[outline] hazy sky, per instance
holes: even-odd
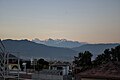
[[[55,39],[59,38],[63,38],[71,40],[77,40],[82,42],[97,43],[101,43],[106,42],[104,43],[115,42],[120,42],[120,0],[0,0],[0,38],[3,39],[9,38],[14,39],[21,39],[25,38],[30,39],[36,38],[43,39],[51,38]]]

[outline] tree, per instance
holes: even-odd
[[[87,65],[91,65],[92,64],[91,59],[93,55],[88,51],[85,51],[83,56],[84,64]]]
[[[93,55],[88,51],[83,52],[85,53],[80,52],[78,55],[79,56],[74,58],[76,59],[72,62],[77,66],[75,67],[81,67],[83,71],[84,70],[90,68],[92,64],[91,59]]]
[[[118,46],[114,47],[116,48],[111,48],[111,50],[107,49],[105,49],[104,53],[97,56],[95,60],[93,61],[93,65],[96,66],[98,66],[104,63],[106,63],[112,61],[120,61],[120,45]]]
[[[105,57],[105,55],[103,54],[101,54],[97,56],[93,62],[93,65],[94,67],[99,65],[103,63],[104,63]]]
[[[36,70],[39,71],[43,69],[47,69],[49,65],[49,62],[48,62],[43,59],[40,59],[37,61]]]
[[[120,45],[118,46],[114,47],[116,48],[111,48],[111,49],[112,59],[113,57],[112,61],[120,61]]]
[[[116,47],[115,47],[117,55],[118,61],[120,61],[120,45]]]

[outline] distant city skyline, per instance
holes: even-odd
[[[0,0],[0,38],[3,39],[27,39],[31,40],[35,38],[38,38],[43,40],[46,39],[50,38],[55,39],[65,39],[77,41],[81,42],[96,43],[120,43],[120,0]]]

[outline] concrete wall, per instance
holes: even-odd
[[[106,79],[93,79],[85,78],[81,78],[81,80],[108,80]]]
[[[63,80],[72,80],[72,75],[64,75],[63,78]]]
[[[51,75],[39,74],[33,74],[32,76],[32,80],[72,80],[72,76],[68,75],[63,76],[61,75]]]
[[[39,74],[33,74],[32,79],[33,80],[63,80],[63,76],[57,75],[51,75]]]

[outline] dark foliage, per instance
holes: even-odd
[[[93,62],[93,66],[98,66],[105,63],[112,61],[120,61],[120,45],[118,46],[114,47],[116,48],[111,48],[111,50],[107,49],[105,50],[103,54],[98,55],[94,61]]]
[[[88,51],[83,52],[85,53],[79,53],[78,57],[75,57],[75,60],[73,62],[76,66],[77,67],[81,67],[82,69],[80,70],[84,70],[89,68],[89,66],[90,68],[92,64],[91,60],[92,54]]]
[[[88,51],[86,51],[83,53],[79,53],[78,57],[75,57],[75,60],[73,62],[75,65],[75,67],[81,67],[81,71],[83,71],[89,69],[93,67],[99,66],[99,65],[107,63],[111,61],[112,62],[116,61],[120,61],[120,45],[116,46],[115,48],[107,49],[104,50],[104,53],[101,54],[96,57],[95,60],[91,61],[92,54]]]
[[[43,59],[39,59],[37,62],[37,66],[36,64],[35,68],[38,72],[39,71],[43,69],[48,69],[49,65],[49,62],[48,62]]]

